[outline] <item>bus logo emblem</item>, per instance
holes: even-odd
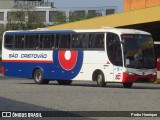
[[[120,80],[121,78],[121,73],[117,73],[119,74],[116,74],[115,78],[116,80]]]
[[[61,66],[64,70],[71,70],[71,69],[75,67],[73,66],[75,66],[77,62],[78,52],[76,51],[71,51],[67,50],[69,51],[65,50],[67,51],[63,50],[58,52],[58,56],[59,62]]]

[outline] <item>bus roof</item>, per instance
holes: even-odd
[[[73,33],[80,32],[78,33],[93,32],[111,32],[119,34],[126,34],[124,33],[128,34],[126,33],[131,34],[151,34],[149,33],[144,31],[132,29],[128,29],[114,28],[104,28],[102,29],[92,29],[76,30],[45,30],[47,29],[43,30],[28,30],[12,31],[6,31],[5,34],[50,34],[57,33],[61,34],[66,33],[66,34],[69,33]]]
[[[6,31],[5,34],[45,34],[58,33],[74,33],[74,31],[72,30],[22,30],[18,31]]]

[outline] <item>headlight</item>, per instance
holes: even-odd
[[[127,71],[124,73],[131,75],[136,75],[134,73],[128,72]]]
[[[153,73],[151,74],[153,75],[157,75],[157,73],[155,72]]]

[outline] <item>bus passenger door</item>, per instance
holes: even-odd
[[[110,66],[109,74],[110,73],[108,76],[111,80],[113,82],[121,82],[122,80],[122,64],[123,66],[122,61],[122,53],[120,40],[118,35],[114,33],[107,33],[107,37],[105,38],[107,38],[106,43],[108,59],[109,59],[111,65]]]
[[[114,65],[109,61],[107,61],[107,65],[104,65],[106,70],[105,75],[106,73],[106,79],[107,81],[105,82],[113,82],[114,80]]]

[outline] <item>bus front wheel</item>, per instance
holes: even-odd
[[[97,75],[97,81],[96,79],[98,87],[105,87],[106,85],[104,78],[104,74],[101,72],[100,71]]]
[[[126,88],[131,88],[133,84],[134,83],[123,83],[123,87]]]
[[[49,82],[49,80],[44,80],[43,75],[43,74],[42,70],[38,69],[36,71],[35,69],[34,76],[34,80],[36,84],[48,84]]]

